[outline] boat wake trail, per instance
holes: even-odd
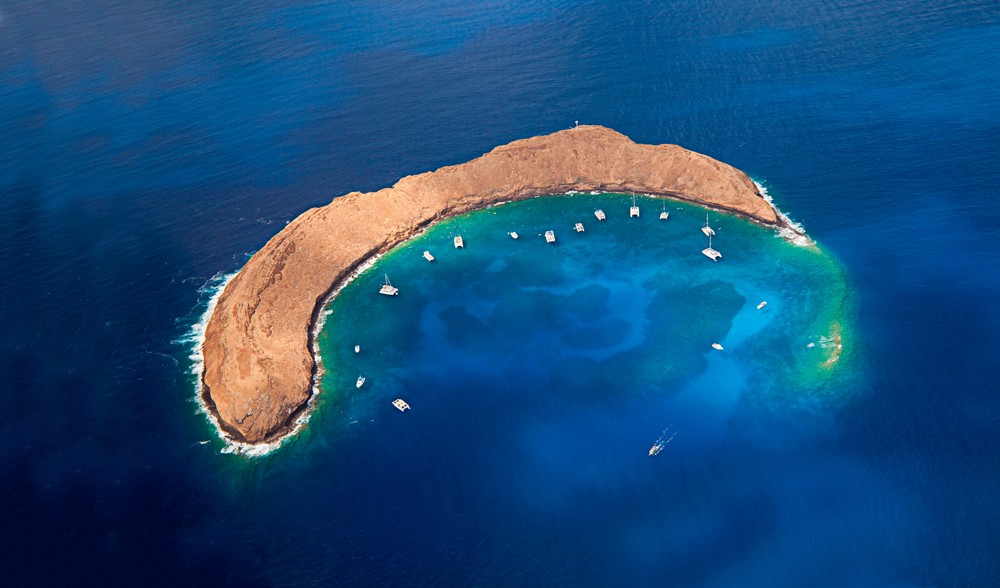
[[[650,449],[649,452],[649,456],[654,456],[660,453],[665,447],[668,444],[674,439],[677,433],[677,429],[672,424],[665,428],[659,437]]]

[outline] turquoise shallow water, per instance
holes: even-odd
[[[543,394],[670,398],[689,390],[714,389],[705,400],[742,397],[779,402],[791,409],[836,403],[847,391],[827,385],[827,380],[843,367],[836,337],[846,326],[847,285],[838,264],[815,247],[800,247],[778,237],[773,231],[725,214],[708,213],[716,234],[713,245],[725,255],[715,264],[699,253],[708,243],[701,231],[705,210],[678,202],[639,198],[640,218],[628,218],[629,196],[611,194],[558,196],[513,203],[445,221],[414,240],[396,248],[358,278],[328,306],[328,321],[317,342],[326,370],[321,386],[329,392],[323,402],[365,411],[373,399],[425,393],[427,383],[440,381],[442,374],[466,374],[469,379],[515,379]],[[402,292],[395,298],[375,294],[386,274]],[[356,394],[353,384],[360,373],[368,378],[363,392]],[[461,233],[467,247],[455,250],[451,239]],[[546,244],[542,233],[554,229],[558,242]],[[592,212],[600,207],[609,218],[599,223]],[[429,250],[437,260],[429,264],[420,255]],[[665,205],[670,215],[666,222],[657,218]],[[586,233],[574,232],[575,222],[584,222]],[[355,355],[353,345],[360,344],[364,352]],[[724,351],[709,347],[717,341]]]

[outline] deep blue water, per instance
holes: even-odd
[[[0,2],[0,364],[0,485],[3,583],[306,584],[986,585],[1000,575],[996,530],[1000,525],[1000,210],[995,189],[1000,179],[1000,12],[994,2],[734,3],[562,2],[508,3],[353,3]],[[385,187],[404,175],[468,160],[502,142],[568,127],[576,121],[609,125],[640,142],[676,143],[734,164],[767,184],[775,198],[843,267],[853,292],[855,368],[848,399],[825,410],[783,419],[777,410],[743,410],[717,434],[656,459],[615,459],[626,434],[603,427],[611,417],[642,414],[642,396],[615,395],[604,411],[578,414],[588,436],[546,417],[566,392],[539,403],[509,402],[495,420],[472,419],[485,439],[511,438],[482,448],[456,443],[474,431],[458,422],[444,429],[420,429],[412,411],[399,427],[342,427],[334,401],[320,407],[302,438],[262,461],[222,454],[193,402],[189,349],[179,342],[204,310],[212,277],[234,271],[288,220],[340,193]],[[484,396],[506,392],[502,382],[460,373],[481,385],[479,395],[441,394],[429,406],[453,413],[481,411]],[[664,425],[652,416],[633,431],[641,453]]]

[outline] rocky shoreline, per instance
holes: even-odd
[[[270,240],[225,287],[208,322],[203,345],[202,401],[229,440],[244,446],[274,443],[295,430],[312,403],[319,366],[314,351],[315,330],[324,305],[366,263],[444,218],[508,201],[575,191],[634,192],[690,202],[734,214],[768,226],[790,228],[746,174],[714,159],[673,145],[641,145],[608,128],[588,125],[503,145],[470,162],[404,178],[390,188],[366,194],[355,192],[336,198],[330,204],[304,212]]]

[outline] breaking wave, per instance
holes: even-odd
[[[782,211],[776,205],[766,186],[756,180],[752,180],[763,198],[770,204],[775,211],[777,215],[783,222],[785,226],[778,229],[778,234],[784,238],[799,246],[813,246],[815,243],[807,234],[803,225],[791,219]]]

